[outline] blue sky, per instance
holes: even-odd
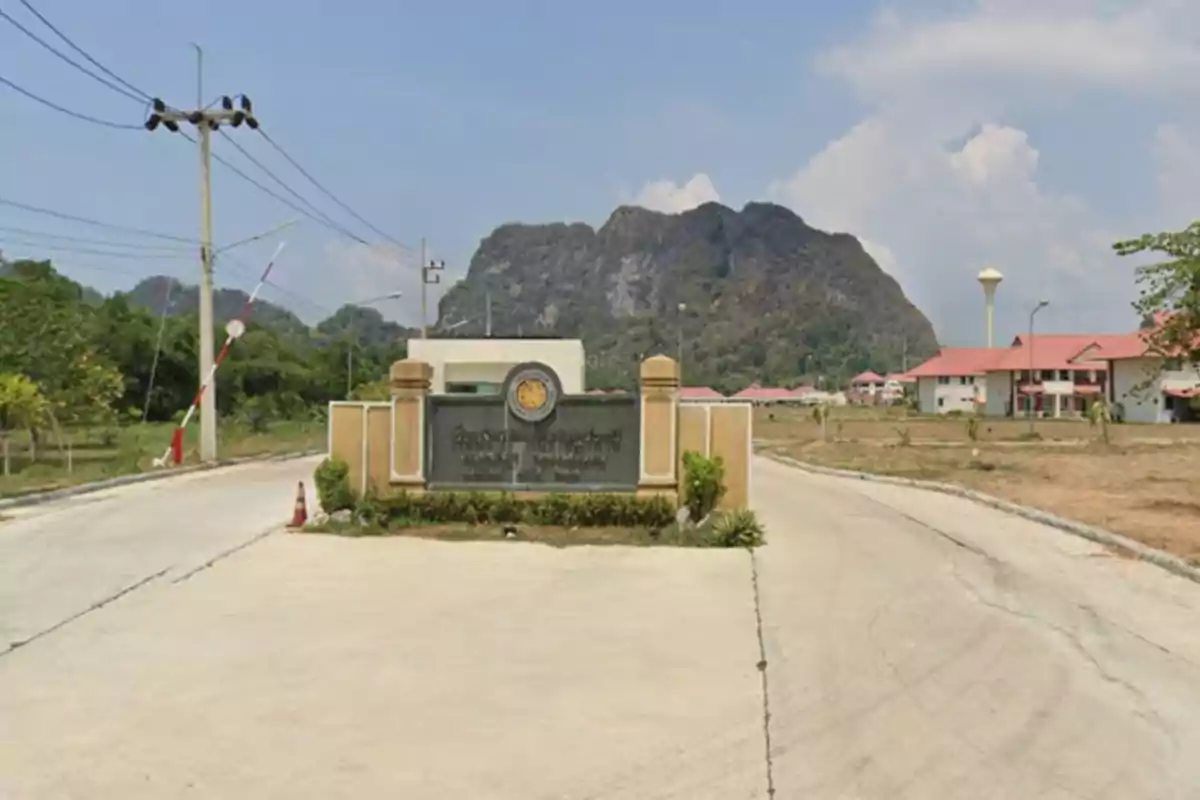
[[[103,64],[139,88],[181,107],[195,101],[194,41],[205,47],[205,102],[223,94],[249,94],[265,130],[328,188],[375,225],[415,248],[420,238],[461,273],[480,239],[503,221],[583,220],[598,226],[621,201],[677,211],[711,198],[737,207],[754,198],[784,202],[816,226],[855,233],[931,319],[946,344],[977,344],[982,336],[975,272],[992,264],[1007,275],[998,299],[1001,334],[1017,331],[1030,303],[1045,295],[1053,303],[1039,320],[1057,330],[1119,330],[1130,326],[1131,265],[1108,254],[1112,239],[1164,227],[1181,227],[1193,218],[1200,168],[1190,76],[1200,64],[1200,43],[1180,0],[1125,2],[1070,0],[982,0],[898,2],[608,3],[277,3],[29,0]],[[166,132],[108,130],[60,116],[0,86],[0,197],[110,222],[194,237],[198,229],[197,155],[192,145]],[[307,221],[290,230],[274,286],[264,293],[313,321],[341,304],[402,288],[407,300],[381,308],[390,316],[416,324],[418,285],[411,253],[364,248]],[[135,124],[144,119],[142,106],[81,75],[0,19],[0,75],[76,111]],[[217,165],[214,171],[217,244],[253,234],[297,215]],[[58,252],[66,272],[103,290],[128,287],[141,275],[167,271],[191,280],[199,268],[184,256],[161,261]],[[318,207],[372,243],[379,241],[285,164],[253,131],[230,134]],[[0,207],[0,225],[143,245],[151,242]],[[218,283],[246,288],[273,241],[236,250],[239,262],[218,265]],[[0,0],[0,8],[70,54],[17,0]],[[218,136],[215,150],[282,194]],[[45,250],[10,242],[19,235],[0,229],[0,245],[10,256]]]

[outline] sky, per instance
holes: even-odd
[[[853,233],[930,319],[944,345],[983,344],[982,292],[973,277],[987,265],[1005,274],[997,296],[997,338],[1020,333],[1039,299],[1051,302],[1037,317],[1040,330],[1096,333],[1130,329],[1136,262],[1113,256],[1111,243],[1149,231],[1184,228],[1200,208],[1200,19],[1180,0],[907,0],[902,2],[777,0],[572,3],[544,1],[421,3],[210,0],[195,4],[129,0],[28,0],[31,5],[96,60],[137,89],[181,109],[197,105],[196,43],[203,47],[203,104],[225,95],[249,95],[264,132],[373,231],[324,194],[254,131],[226,131],[289,188],[264,175],[219,134],[213,151],[294,205],[296,192],[362,243],[308,219],[217,163],[213,168],[214,240],[219,247],[295,219],[296,225],[218,256],[217,285],[249,289],[279,241],[287,241],[264,296],[315,322],[342,305],[402,290],[404,298],[374,303],[388,317],[413,326],[420,321],[420,242],[447,265],[443,286],[430,287],[430,322],[438,291],[463,274],[480,240],[503,222],[583,221],[598,227],[623,202],[675,213],[713,199],[735,208],[758,199],[785,204],[816,228]],[[201,224],[197,147],[169,132],[106,128],[59,114],[0,84],[0,199],[195,241]],[[129,287],[145,275],[166,273],[194,283],[199,271],[194,245],[98,228],[0,204],[0,250],[10,257],[52,256],[66,273],[105,292]],[[140,125],[147,106],[84,75],[0,18],[0,77],[73,111],[124,124]],[[83,65],[93,69],[17,0],[0,0],[0,10]]]

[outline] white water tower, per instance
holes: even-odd
[[[994,347],[994,318],[996,289],[1003,279],[1003,275],[998,271],[990,267],[984,269],[978,274],[977,279],[984,289],[985,299],[986,329],[986,346],[990,348]]]

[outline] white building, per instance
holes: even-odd
[[[1126,422],[1147,423],[1194,422],[1200,419],[1192,404],[1200,395],[1200,365],[1188,365],[1147,354],[1148,345],[1140,333],[1092,344],[1081,353],[1081,357],[1106,361],[1110,378],[1107,397],[1115,415]]]
[[[585,389],[585,355],[582,341],[575,339],[527,338],[484,338],[480,339],[428,338],[408,340],[408,357],[431,364],[433,372],[430,391],[435,394],[461,393],[474,394],[499,393],[509,371],[518,364],[528,362],[542,362],[558,373],[564,394],[583,394]]]
[[[915,379],[919,410],[923,413],[974,413],[982,408],[988,395],[987,368],[1005,350],[982,348],[943,348],[937,355],[907,373],[907,377]]]

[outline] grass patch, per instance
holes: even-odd
[[[151,470],[153,458],[162,456],[170,442],[175,423],[149,423],[129,426],[65,431],[63,449],[49,432],[36,449],[32,448],[28,433],[14,433],[9,442],[10,476],[0,475],[0,497],[10,497],[62,488]],[[264,430],[256,431],[247,426],[232,422],[221,425],[218,432],[219,454],[223,459],[287,453],[323,448],[326,442],[326,427],[322,421],[277,421]],[[184,464],[199,464],[199,424],[191,424],[184,435]]]

